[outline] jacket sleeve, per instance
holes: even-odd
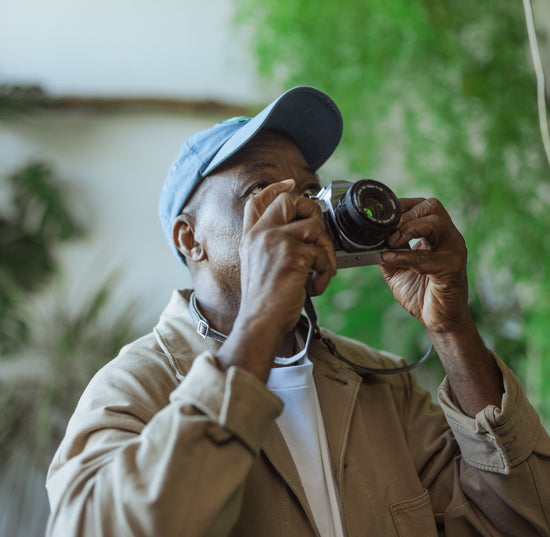
[[[229,534],[239,514],[245,479],[269,429],[282,409],[282,402],[253,376],[235,367],[222,374],[210,353],[205,353],[196,359],[184,381],[174,387],[172,379],[157,369],[144,378],[143,371],[137,376],[128,368],[107,367],[95,377],[86,390],[69,424],[66,435],[50,468],[47,484],[51,510],[47,536],[119,537],[124,535],[173,537],[223,536]],[[169,399],[161,406],[155,393],[169,394]],[[164,382],[164,388],[157,387]]]
[[[550,439],[537,414],[527,399],[515,375],[495,355],[495,360],[502,373],[505,391],[500,408],[490,405],[471,418],[465,415],[455,402],[448,381],[444,380],[438,391],[438,398],[447,423],[434,418],[438,412],[427,393],[419,396],[418,388],[413,388],[410,393],[417,393],[409,399],[408,440],[423,486],[429,490],[438,528],[446,537],[483,536],[550,536]]]

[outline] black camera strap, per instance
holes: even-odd
[[[389,375],[405,373],[410,371],[422,365],[429,357],[432,353],[433,349],[433,345],[431,345],[425,355],[416,362],[408,365],[396,368],[370,368],[356,363],[348,359],[339,352],[335,344],[330,338],[323,336],[317,324],[317,315],[312,301],[308,293],[304,308],[310,320],[314,326],[314,337],[322,342],[332,355],[349,365],[359,374],[363,376],[370,375]]]
[[[370,368],[356,363],[348,359],[339,352],[333,341],[329,338],[322,335],[317,323],[317,315],[311,297],[307,294],[304,309],[308,323],[308,332],[305,344],[301,352],[289,358],[277,358],[276,361],[279,365],[289,365],[301,359],[307,352],[312,337],[320,340],[333,356],[353,367],[354,370],[361,375],[387,375],[404,373],[412,370],[423,364],[429,357],[433,350],[432,344],[426,353],[421,359],[414,363],[406,366],[388,369],[380,368]],[[207,319],[202,314],[197,305],[194,291],[191,295],[189,303],[189,311],[192,318],[197,327],[197,332],[204,338],[211,338],[221,343],[228,337],[209,326]]]

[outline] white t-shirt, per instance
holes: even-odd
[[[339,496],[331,470],[329,449],[317,394],[313,378],[313,364],[305,357],[303,364],[281,367],[272,369],[267,384],[268,388],[284,401],[284,410],[276,421],[292,454],[296,466],[319,532],[324,537],[345,537],[341,514]]]

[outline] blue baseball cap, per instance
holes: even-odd
[[[169,170],[160,195],[159,204],[159,214],[162,228],[167,240],[178,259],[184,263],[184,259],[173,242],[172,229],[175,220],[202,180],[219,167],[248,143],[260,130],[269,129],[278,131],[288,136],[300,150],[309,166],[315,171],[326,161],[336,148],[342,136],[343,124],[341,113],[335,103],[324,93],[312,87],[306,86],[298,86],[287,91],[270,104],[254,117],[240,117],[224,120],[210,128],[197,133],[185,141]]]

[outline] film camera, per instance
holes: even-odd
[[[334,181],[312,198],[320,205],[326,229],[336,249],[337,268],[343,268],[379,264],[381,260],[380,253],[389,249],[386,243],[387,238],[393,233],[401,218],[401,211],[399,201],[391,189],[377,181],[364,179],[356,182]]]

